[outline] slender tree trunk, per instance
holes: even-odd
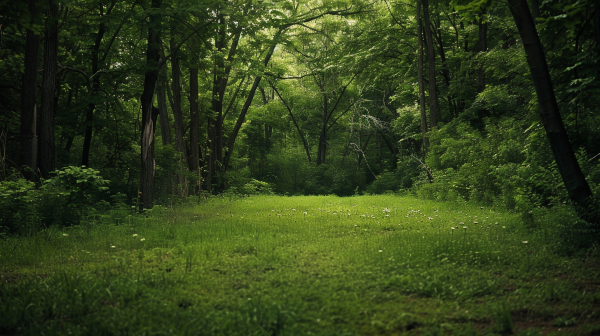
[[[38,68],[39,48],[41,37],[37,34],[30,30],[27,30],[26,37],[24,67],[25,71],[22,77],[21,98],[21,113],[20,120],[21,150],[20,165],[28,168],[24,175],[31,180],[35,179],[35,172],[37,169],[37,127],[36,123],[37,117],[37,78]],[[35,0],[29,0],[28,5],[29,11],[33,18],[38,12]]]
[[[173,53],[171,57],[172,83],[172,109],[174,122],[175,136],[175,148],[179,153],[180,167],[182,167],[186,161],[188,156],[184,138],[184,126],[181,102],[181,71],[180,69],[178,52],[175,48],[175,41],[172,39],[170,43]],[[185,176],[181,174],[177,174],[177,183],[180,188],[180,193],[181,197],[187,197],[188,193],[188,189],[187,180]]]
[[[227,171],[237,135],[241,127],[245,120],[245,116],[251,104],[257,89],[259,85],[263,75],[257,75],[249,92],[245,102],[239,115],[233,130],[228,140],[228,145],[222,168],[222,173],[225,173]],[[275,35],[272,46],[268,49],[267,53],[263,62],[263,64],[266,68],[274,52],[281,31],[278,31]]]
[[[487,51],[487,34],[488,26],[487,22],[483,22],[483,19],[480,19],[479,26],[478,52],[482,53]],[[485,90],[485,71],[483,67],[484,66],[480,66],[477,71],[477,91],[480,93]]]
[[[323,100],[322,110],[323,116],[322,127],[319,138],[317,157],[317,163],[316,161],[317,166],[321,165],[321,164],[325,163],[326,158],[327,142],[327,124],[329,108],[328,105],[328,96],[325,90],[323,82],[319,85]]]
[[[199,167],[199,115],[197,97],[198,99],[198,69],[193,67],[189,69],[190,77],[190,95],[189,99],[191,120],[190,123],[190,142],[189,165],[190,172],[196,172]]]
[[[429,85],[430,124],[432,128],[436,127],[438,119],[440,119],[440,112],[436,84],[435,61],[435,54],[433,44],[433,39],[431,29],[430,17],[428,4],[428,0],[422,0],[423,8],[423,14],[424,24],[427,46],[428,67]]]
[[[598,57],[600,57],[600,6],[598,6],[595,11],[594,23],[595,29],[596,48],[598,53]]]
[[[40,157],[41,159],[39,165],[42,178],[48,178],[51,171],[55,170],[55,164],[56,160],[55,153],[55,139],[54,135],[55,117],[55,97],[56,85],[57,63],[58,41],[58,5],[52,0],[48,0],[47,20],[49,21],[49,27],[47,27],[44,44],[44,70],[42,84],[42,113],[40,133]]]
[[[429,140],[426,136],[428,129],[426,111],[425,95],[423,75],[423,40],[422,31],[421,8],[421,1],[417,0],[417,28],[418,50],[418,75],[419,97],[419,102],[421,118],[421,130],[422,134],[423,146],[425,152],[429,146]]]
[[[526,0],[508,0],[509,7],[512,14],[522,40],[536,91],[540,117],[543,124],[560,173],[571,200],[582,208],[587,210],[588,202],[592,196],[591,190],[581,170],[567,136],[559,110],[547,64],[545,54]],[[579,214],[584,218],[591,219],[584,212]],[[590,220],[595,221],[595,217]]]
[[[294,116],[290,107],[286,101],[283,98],[277,89],[273,84],[272,87],[274,91],[282,102],[288,111],[290,116],[292,119],[293,123],[295,126],[302,141],[307,157],[308,162],[311,163],[311,159],[309,146],[307,141],[306,138],[302,132],[300,127]],[[265,129],[265,136],[268,140],[269,133],[266,127]],[[263,94],[263,98],[266,102],[264,91],[260,90]]]
[[[169,119],[168,114],[166,94],[166,74],[161,69],[161,75],[158,80],[156,92],[157,96],[157,100],[160,120],[161,130],[162,144],[166,146],[172,144],[172,138]],[[167,67],[163,66],[163,70]]]
[[[157,26],[160,19],[158,14],[154,13],[149,15],[150,19],[148,30],[148,42],[146,54],[146,70],[144,78],[144,90],[141,97],[142,107],[141,146],[141,168],[140,185],[141,199],[140,210],[153,208],[154,196],[155,161],[154,152],[154,133],[158,110],[153,108],[153,97],[158,76],[158,64],[160,57],[159,51],[160,43],[159,32]],[[151,8],[158,9],[162,6],[162,0],[152,0]]]
[[[86,113],[86,124],[81,162],[82,166],[89,166],[89,160],[90,150],[93,132],[94,114],[96,104],[94,100],[100,91],[100,73],[98,73],[99,67],[99,53],[101,44],[106,31],[106,25],[103,20],[100,24],[98,32],[96,36],[95,42],[92,48],[92,58],[91,62],[92,70],[92,82],[91,97],[92,101],[88,105],[88,109]],[[103,11],[103,7],[101,4],[100,16],[103,17],[110,14],[115,5],[116,1],[112,1],[110,6],[105,14]]]

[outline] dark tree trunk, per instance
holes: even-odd
[[[180,154],[179,158],[181,167],[183,165],[188,156],[184,138],[184,126],[181,102],[181,74],[179,62],[178,52],[175,48],[175,41],[171,39],[170,44],[173,51],[171,58],[172,82],[172,109],[174,122],[175,136],[175,148]],[[183,175],[178,173],[177,180],[177,184],[180,189],[180,193],[181,197],[187,197],[188,193],[187,178]]]
[[[316,161],[317,166],[321,165],[321,164],[325,163],[326,159],[327,141],[327,124],[329,108],[328,107],[328,96],[323,83],[319,85],[323,100],[322,110],[323,108],[323,115],[322,128],[319,137],[317,156],[317,163]]]
[[[189,170],[192,172],[196,172],[199,167],[199,160],[200,156],[199,145],[199,114],[197,97],[198,99],[198,69],[193,67],[189,69],[190,77],[190,94],[189,98],[190,110],[190,115],[191,119],[190,124],[190,142],[189,165]]]
[[[488,26],[487,22],[483,22],[483,19],[480,19],[479,26],[479,31],[478,48],[477,46],[478,52],[482,53],[487,51],[487,36]],[[484,66],[480,66],[477,71],[477,91],[480,93],[485,90],[485,71],[483,67]]]
[[[428,67],[429,87],[430,122],[432,128],[436,127],[438,119],[440,119],[440,112],[437,94],[435,67],[435,54],[433,44],[433,39],[431,29],[430,17],[428,4],[428,0],[422,0],[423,8],[423,14],[424,24],[427,46]]]
[[[156,89],[157,99],[161,129],[162,144],[166,146],[172,144],[172,138],[169,119],[168,114],[166,94],[166,73],[163,71],[161,71],[161,75],[158,80]],[[167,69],[164,65],[162,69]]]
[[[421,8],[421,1],[417,0],[417,28],[418,50],[418,75],[419,97],[419,102],[421,118],[421,130],[422,134],[423,146],[425,152],[429,146],[429,141],[426,135],[428,130],[425,101],[425,95],[423,75],[423,40],[422,31]]]
[[[37,167],[37,128],[36,124],[37,116],[37,77],[40,39],[42,38],[31,30],[27,30],[26,37],[24,67],[25,71],[22,77],[21,99],[20,134],[21,150],[20,165],[27,167],[24,174],[27,179],[34,180]],[[38,13],[35,0],[28,0],[29,11],[32,17]]]
[[[159,15],[155,12],[149,15],[150,19],[148,29],[148,42],[146,54],[146,70],[144,78],[144,89],[141,97],[142,109],[141,142],[141,165],[140,188],[142,202],[140,204],[140,210],[153,208],[154,194],[155,161],[154,152],[154,133],[158,110],[153,108],[153,97],[158,76],[158,65],[160,57],[159,53],[160,43],[158,27],[159,20]],[[151,7],[155,9],[161,8],[162,0],[152,0]]]
[[[598,6],[595,11],[594,24],[595,28],[596,48],[598,52],[598,57],[600,57],[600,6]]]
[[[545,54],[526,0],[508,0],[509,7],[522,40],[536,91],[539,108],[539,114],[549,140],[550,146],[553,152],[558,169],[569,195],[570,199],[583,209],[587,209],[588,203],[592,196],[591,190],[580,168],[568,139],[559,110],[547,64]],[[585,212],[582,213],[585,219]]]
[[[55,170],[55,164],[56,160],[55,153],[55,139],[54,135],[55,119],[56,112],[55,107],[56,76],[57,72],[58,32],[58,5],[52,0],[48,0],[47,20],[49,21],[49,27],[47,27],[44,44],[44,68],[42,84],[42,113],[40,133],[40,157],[41,159],[39,165],[42,178],[48,178],[51,171]]]
[[[228,145],[222,168],[222,173],[225,173],[227,171],[230,159],[233,152],[235,141],[241,127],[245,120],[245,116],[251,104],[257,89],[259,85],[263,75],[257,75],[249,92],[245,102],[239,115],[233,130],[228,140]],[[268,50],[264,60],[263,59],[263,64],[266,68],[274,52],[277,42],[279,36],[281,31],[280,31],[274,35],[273,44]]]
[[[102,41],[106,31],[106,24],[102,21],[100,24],[98,32],[96,36],[95,42],[92,48],[92,58],[91,62],[92,70],[92,76],[91,101],[88,105],[85,124],[86,124],[81,162],[82,166],[89,166],[89,160],[90,150],[93,132],[94,114],[95,108],[96,106],[95,99],[100,91],[100,73],[98,73],[100,63],[99,58],[99,53]],[[101,6],[100,15],[102,17],[110,14],[115,5],[116,1],[112,1],[110,6],[105,14],[103,11],[103,6]]]

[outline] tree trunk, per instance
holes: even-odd
[[[423,15],[427,47],[428,67],[429,87],[430,123],[432,128],[436,127],[438,119],[440,119],[440,112],[436,86],[435,63],[435,54],[433,44],[433,39],[431,29],[430,17],[428,4],[428,0],[422,0],[423,8]]]
[[[86,124],[84,140],[82,151],[82,157],[81,161],[82,166],[89,166],[89,159],[91,143],[93,132],[93,118],[96,105],[95,100],[100,90],[100,73],[98,73],[99,67],[99,52],[102,40],[106,32],[106,24],[102,21],[101,21],[94,45],[92,47],[92,58],[91,62],[92,70],[92,76],[91,101],[88,105],[88,109],[86,113]],[[112,1],[111,4],[106,13],[103,13],[103,5],[101,5],[100,16],[103,17],[110,14],[115,5],[116,1]]]
[[[283,98],[275,86],[276,85],[271,85],[271,86],[288,111],[291,118],[295,126],[302,141],[307,157],[308,162],[311,163],[311,159],[309,146],[305,136],[302,132],[300,127],[293,114],[291,108],[288,104]],[[265,138],[269,139],[270,135],[265,124]],[[263,93],[263,99],[266,105],[266,99],[263,91],[261,89],[261,93]]]
[[[24,176],[31,180],[35,179],[35,172],[37,168],[37,128],[36,124],[37,114],[37,77],[40,39],[40,35],[31,30],[27,30],[26,37],[24,65],[25,70],[22,77],[21,98],[21,113],[20,120],[21,150],[20,165],[27,167]],[[28,7],[32,18],[37,14],[36,0],[28,0]]]
[[[169,119],[168,114],[166,94],[166,73],[163,71],[161,71],[161,75],[158,80],[156,90],[159,113],[161,129],[162,144],[166,146],[172,144],[172,138]],[[164,70],[167,67],[163,67]]]
[[[160,57],[159,53],[160,43],[158,28],[159,14],[154,12],[150,15],[150,20],[148,28],[148,41],[146,55],[146,70],[144,78],[144,89],[141,97],[142,109],[141,142],[141,168],[140,185],[141,199],[140,210],[153,208],[154,194],[155,161],[154,152],[154,133],[158,110],[153,108],[153,97],[158,76],[158,64]],[[162,6],[162,0],[152,0],[151,8],[158,9]]]
[[[487,34],[488,26],[487,22],[483,22],[483,19],[480,19],[479,26],[478,52],[482,53],[487,51]],[[480,66],[477,71],[477,91],[480,93],[485,90],[485,71],[483,67],[484,66]]]
[[[598,52],[598,57],[600,57],[600,6],[598,6],[595,11],[594,23],[595,29],[596,48]]]
[[[180,81],[181,73],[179,63],[178,50],[175,49],[175,42],[173,39],[169,42],[173,51],[171,58],[172,82],[172,108],[175,132],[175,148],[180,154],[179,158],[180,162],[180,167],[183,166],[188,156],[184,138],[184,126],[181,102],[181,85]],[[177,183],[180,188],[180,193],[181,197],[187,197],[188,193],[187,179],[183,174],[177,174]]]
[[[539,109],[539,114],[545,129],[559,171],[571,200],[577,204],[583,210],[587,209],[588,203],[592,196],[591,190],[581,170],[570,143],[560,114],[546,60],[543,48],[541,43],[531,14],[526,0],[508,0],[509,7],[522,40],[536,91]],[[582,217],[589,219],[583,211]]]
[[[426,135],[428,129],[426,113],[425,100],[425,95],[423,75],[423,40],[422,31],[421,8],[421,1],[417,0],[417,28],[418,50],[418,75],[419,97],[419,102],[421,118],[421,130],[422,134],[423,146],[425,152],[429,146],[429,141]]]
[[[227,171],[230,160],[237,135],[241,127],[245,120],[245,116],[251,104],[257,89],[259,85],[263,75],[257,75],[249,92],[245,102],[239,115],[233,130],[228,140],[228,145],[222,168],[222,173],[225,173]],[[266,68],[274,52],[277,42],[279,36],[282,31],[278,31],[275,35],[272,46],[268,50],[264,60],[263,59],[263,64]]]
[[[55,140],[54,136],[55,116],[55,100],[57,65],[58,39],[58,5],[52,0],[48,0],[47,20],[49,21],[44,42],[44,68],[42,84],[42,113],[40,133],[40,157],[41,159],[39,165],[42,178],[48,178],[50,172],[55,170]]]
[[[189,69],[190,77],[190,94],[189,98],[190,110],[190,115],[191,119],[190,124],[190,140],[189,165],[189,170],[192,172],[196,172],[199,167],[199,115],[197,97],[198,99],[198,69],[193,67]]]
[[[325,163],[326,158],[327,140],[327,128],[328,112],[329,112],[328,105],[328,96],[326,92],[323,84],[319,85],[323,100],[323,104],[322,107],[323,111],[323,115],[322,128],[319,137],[317,156],[317,163],[316,161],[317,166],[321,165],[321,164]]]

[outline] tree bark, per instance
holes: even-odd
[[[92,84],[90,102],[88,105],[88,109],[86,113],[86,125],[82,153],[81,166],[89,166],[89,160],[90,150],[93,132],[93,118],[96,105],[95,100],[100,90],[100,73],[98,73],[99,67],[99,55],[101,43],[106,32],[106,25],[103,20],[100,24],[98,32],[96,36],[95,42],[92,48],[92,58],[91,62],[92,70]],[[101,5],[100,16],[102,17],[110,14],[116,3],[117,2],[113,0],[110,5],[106,13],[103,13],[103,5]]]
[[[440,112],[437,94],[435,67],[435,54],[433,44],[433,39],[431,29],[430,17],[428,4],[428,0],[422,0],[424,25],[427,45],[428,68],[429,86],[430,123],[431,127],[432,128],[436,127],[438,119],[440,119]]]
[[[175,47],[175,41],[171,39],[170,44],[172,52],[171,60],[172,80],[171,87],[172,85],[172,109],[174,122],[175,136],[175,148],[179,153],[180,167],[183,166],[186,161],[188,156],[184,138],[184,126],[181,102],[181,73],[178,54],[179,52]],[[177,174],[177,184],[180,189],[180,193],[181,197],[187,197],[188,193],[188,189],[187,180],[185,176],[181,174]]]
[[[58,39],[58,5],[52,0],[48,0],[47,20],[49,21],[49,27],[47,27],[44,44],[44,68],[42,84],[42,113],[40,133],[40,157],[41,159],[39,165],[42,178],[48,178],[50,172],[55,170],[55,164],[56,160],[55,153],[55,139],[54,132],[56,111],[55,110],[55,100],[57,65]]]
[[[31,30],[27,30],[26,37],[24,65],[25,70],[22,78],[21,99],[20,134],[21,150],[20,165],[27,167],[24,173],[25,177],[31,180],[35,179],[35,172],[37,169],[37,128],[36,124],[37,116],[37,77],[40,39],[40,35]],[[35,0],[28,0],[28,10],[33,18],[38,12]]]
[[[539,0],[531,0],[532,9],[531,13],[534,20],[540,17]],[[534,23],[535,25],[535,20]]]
[[[190,94],[189,98],[190,110],[190,115],[191,119],[190,124],[190,140],[189,165],[189,170],[192,172],[196,172],[199,167],[199,115],[197,97],[198,99],[198,69],[193,67],[189,69],[190,77]]]
[[[421,120],[421,130],[422,134],[423,146],[425,152],[429,146],[429,140],[426,136],[428,129],[425,102],[425,95],[423,75],[423,40],[422,31],[421,8],[421,1],[417,0],[417,28],[418,50],[418,75],[419,97],[419,101]]]
[[[166,146],[172,144],[172,138],[169,119],[168,114],[166,94],[166,75],[165,71],[161,71],[161,74],[158,80],[156,90],[159,113],[161,129],[162,144]],[[162,68],[165,69],[165,67]]]
[[[140,190],[142,202],[140,204],[140,211],[144,209],[150,209],[153,207],[154,195],[155,160],[154,153],[154,134],[158,110],[153,108],[153,98],[156,84],[158,77],[158,65],[160,58],[159,52],[160,42],[158,27],[159,20],[159,15],[154,12],[149,15],[148,36],[148,41],[146,55],[146,70],[144,78],[144,89],[141,97],[142,109],[141,142],[141,163]],[[162,6],[162,0],[152,0],[151,8],[158,9]]]
[[[550,146],[554,155],[557,166],[571,200],[577,204],[582,209],[587,210],[588,202],[592,196],[591,190],[581,170],[569,141],[559,110],[543,48],[541,43],[530,11],[526,0],[508,0],[509,7],[521,37],[537,95],[539,110],[539,114],[549,140]],[[585,211],[580,213],[585,218]]]

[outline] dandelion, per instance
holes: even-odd
[[[132,237],[137,237],[139,235],[137,234],[133,234]]]
[[[522,241],[523,244],[527,244],[529,242],[527,241]]]
[[[68,234],[64,233],[63,234],[64,237],[68,237]]]
[[[112,247],[111,245],[111,248],[115,248],[114,244]]]
[[[216,213],[216,216],[220,216],[219,213]]]
[[[504,229],[507,227],[503,226],[501,227]]]
[[[431,217],[428,217],[428,218],[430,221],[434,218]]]
[[[296,209],[292,209],[292,211],[296,211]]]
[[[480,224],[476,221],[472,222],[474,223],[474,225]]]
[[[335,212],[333,212],[332,215],[337,215],[337,213]]]
[[[380,250],[378,251],[381,253],[384,251]]]
[[[309,214],[305,211],[305,212],[302,213],[305,215]]]
[[[462,228],[466,230],[468,228],[466,226],[462,226],[464,227]]]
[[[145,238],[141,238],[140,241],[145,241]]]

